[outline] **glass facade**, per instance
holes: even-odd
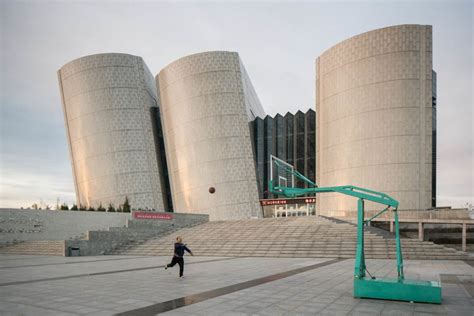
[[[294,130],[294,115],[287,113],[284,118],[284,150],[286,149],[285,154],[286,152],[286,160],[289,164],[294,165],[295,152],[294,147],[295,143],[294,136],[295,135]]]
[[[261,182],[265,177],[265,161],[264,159],[266,150],[265,145],[265,137],[264,120],[258,117],[252,122],[248,124],[250,125],[251,134],[254,140],[253,145],[255,160],[257,176],[258,187],[261,187]]]
[[[305,114],[305,155],[304,153],[305,161],[305,165],[304,170],[306,171],[305,176],[307,176],[310,180],[315,181],[316,177],[316,153],[315,155],[316,149],[316,115],[315,111],[311,110]]]
[[[173,207],[170,183],[166,157],[164,143],[163,135],[160,116],[160,112],[158,107],[151,107],[150,110],[153,131],[156,153],[158,161],[158,166],[159,170],[162,170],[163,177],[162,180],[161,187],[164,188],[163,193],[164,209],[169,212],[173,212]]]
[[[296,170],[315,182],[315,111],[311,109],[304,113],[299,111],[294,115],[288,112],[284,117],[278,113],[275,117],[266,116],[264,119],[257,118],[250,124],[253,131],[253,138],[255,146],[255,155],[260,199],[276,198],[274,195],[268,192],[268,184],[270,173],[270,155],[273,155],[295,166]],[[298,181],[295,186],[304,187],[305,183]]]
[[[304,169],[305,161],[305,116],[300,110],[294,115],[294,119],[295,127],[294,125],[295,143],[295,151],[294,164],[297,169]]]
[[[272,153],[276,156],[284,160],[286,160],[287,159],[285,151],[285,142],[286,138],[284,134],[284,118],[279,114],[277,114],[274,119],[274,133],[273,138],[275,142],[275,148],[276,150]]]

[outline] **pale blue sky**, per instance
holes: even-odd
[[[229,2],[198,2],[80,1],[0,1],[1,31],[0,91],[1,95],[0,192],[0,207],[25,207],[41,200],[54,205],[57,197],[71,204],[74,200],[74,189],[56,72],[63,64],[84,55],[107,52],[120,52],[142,56],[154,75],[170,62],[188,54],[211,50],[227,50],[239,52],[263,106],[268,114],[314,108],[315,92],[315,58],[330,47],[347,38],[372,29],[400,24],[433,24],[434,50],[434,68],[438,76],[438,204],[459,206],[468,201],[474,203],[473,118],[473,1],[383,1]]]

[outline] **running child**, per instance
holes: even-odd
[[[194,255],[193,254],[191,250],[187,248],[185,244],[182,243],[182,238],[178,236],[176,239],[176,243],[174,245],[174,255],[172,259],[171,263],[167,264],[164,269],[166,270],[170,267],[176,266],[176,262],[178,264],[180,268],[179,275],[180,278],[184,278],[183,274],[184,270],[184,261],[183,257],[184,255],[184,251],[186,251],[192,256]]]

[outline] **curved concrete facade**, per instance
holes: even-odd
[[[174,212],[209,214],[211,220],[237,219],[262,216],[256,179],[256,171],[249,122],[257,116],[265,115],[238,54],[233,52],[206,52],[181,58],[167,66],[157,75],[156,80],[162,103],[160,107],[173,200]],[[211,187],[215,188],[215,193],[208,192]]]
[[[400,201],[400,209],[426,209],[432,207],[432,138],[433,128],[432,117],[434,110],[432,80],[432,26],[412,25],[401,25],[376,30],[361,34],[339,43],[322,54],[316,61],[316,68],[317,166],[316,179],[319,186],[329,186],[349,184],[369,188],[387,193]],[[343,211],[357,210],[357,199],[336,194],[319,194],[317,206],[320,214],[343,215]],[[366,210],[381,209],[382,206],[366,202]]]
[[[96,207],[102,204],[105,208],[110,203],[117,207],[122,204],[127,196],[132,208],[146,208],[164,210],[161,182],[150,109],[158,105],[158,101],[154,79],[140,56],[110,53],[87,56],[75,60],[62,67],[58,72],[76,191],[77,204]]]

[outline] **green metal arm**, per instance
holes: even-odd
[[[399,232],[398,217],[397,209],[399,202],[386,194],[368,189],[363,188],[350,185],[329,187],[298,188],[274,186],[273,180],[269,180],[269,190],[275,194],[279,194],[291,197],[314,193],[314,194],[321,193],[335,192],[351,196],[358,198],[358,225],[357,244],[355,270],[355,278],[361,279],[365,277],[366,265],[365,265],[364,242],[364,225],[385,212],[390,209],[390,207],[394,209],[394,213],[396,234],[397,264],[398,279],[402,281],[404,277],[403,270],[403,262]],[[369,219],[365,221],[364,201],[367,200],[388,206],[386,208]]]
[[[369,223],[371,221],[375,218],[379,216],[388,210],[389,210],[390,207],[388,205],[387,207],[378,213],[367,220],[364,221],[365,224]]]
[[[400,202],[383,193],[371,190],[350,185],[330,187],[299,188],[273,186],[273,180],[269,180],[269,189],[272,193],[284,195],[289,197],[292,196],[301,196],[310,193],[319,193],[336,192],[379,203],[397,209]]]

